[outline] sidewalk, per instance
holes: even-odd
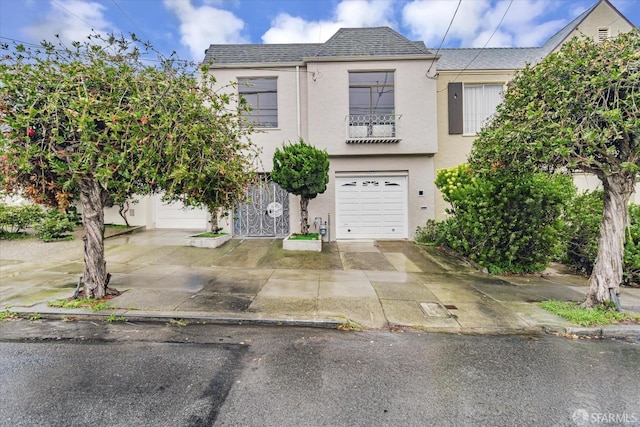
[[[151,230],[109,238],[105,242],[108,271],[113,275],[109,286],[122,291],[121,295],[109,301],[112,308],[96,312],[86,309],[60,309],[47,306],[46,302],[72,296],[83,267],[81,240],[45,244],[33,239],[0,242],[0,311],[35,313],[44,316],[106,318],[114,314],[131,320],[183,319],[190,322],[267,323],[333,327],[356,324],[363,328],[415,328],[427,331],[462,333],[537,333],[542,331],[581,335],[640,337],[640,324],[592,328],[578,327],[536,306],[531,302],[552,299],[582,300],[586,292],[586,279],[560,271],[550,270],[542,276],[494,277],[479,272],[470,266],[435,249],[405,241],[345,242],[326,244],[322,253],[284,252],[278,239],[232,240],[218,249],[203,249],[184,246],[185,237],[191,232],[182,230]],[[624,310],[640,312],[640,289],[623,288],[620,298]]]

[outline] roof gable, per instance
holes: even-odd
[[[372,27],[370,28],[341,28],[326,42],[323,45],[314,56],[317,57],[343,57],[366,56],[391,56],[414,55],[432,55],[420,42],[412,42],[400,34],[388,27]]]

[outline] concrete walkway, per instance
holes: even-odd
[[[82,240],[48,243],[33,240],[0,241],[0,310],[64,317],[92,316],[105,318],[113,314],[130,319],[183,319],[188,321],[272,323],[335,327],[341,325],[368,328],[416,328],[428,331],[467,333],[517,333],[548,331],[571,334],[640,337],[640,325],[623,325],[600,328],[581,328],[543,310],[531,302],[552,299],[582,300],[586,292],[586,279],[550,268],[544,275],[497,277],[480,273],[469,265],[434,248],[405,241],[345,242],[326,244],[321,253],[284,252],[279,239],[232,240],[218,249],[203,249],[184,246],[185,238],[191,232],[178,230],[151,230],[109,238],[105,242],[108,270],[112,275],[110,286],[124,292],[109,302],[112,308],[96,312],[86,309],[63,309],[48,307],[47,302],[72,296],[82,268]],[[640,289],[623,288],[620,299],[625,310],[640,312]]]

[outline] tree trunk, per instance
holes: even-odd
[[[220,230],[220,228],[218,222],[218,209],[216,208],[209,208],[210,216],[211,214],[210,225],[210,232],[214,234],[217,234]]]
[[[611,300],[611,291],[618,293],[621,282],[622,284],[625,231],[628,221],[628,202],[633,191],[635,182],[633,175],[629,176],[624,174],[616,174],[602,178],[604,193],[604,202],[600,230],[600,236],[598,240],[598,251],[590,280],[590,287],[583,306],[592,307]]]
[[[127,214],[129,210],[129,201],[125,201],[119,205],[119,214],[123,219],[125,223],[126,227],[130,227],[130,225],[127,218]]]
[[[309,199],[306,198],[301,196],[300,202],[301,218],[301,234],[303,235],[307,235],[309,231],[308,216],[308,209]]]
[[[93,298],[100,299],[105,297],[107,292],[108,276],[106,269],[106,263],[104,251],[104,195],[102,189],[98,183],[93,180],[88,179],[81,182],[80,187],[80,199],[83,210],[82,216],[86,233],[84,239],[84,257],[85,267],[82,280],[84,288],[84,294],[85,298]]]

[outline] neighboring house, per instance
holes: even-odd
[[[443,219],[446,206],[433,183],[436,170],[463,163],[481,126],[495,111],[505,84],[511,80],[515,72],[557,50],[566,41],[577,34],[601,39],[631,30],[634,26],[606,0],[601,0],[553,36],[541,47],[523,48],[451,49],[429,49],[421,42],[411,41],[387,27],[341,29],[325,43],[307,44],[270,44],[210,45],[203,60],[220,84],[237,83],[236,89],[254,108],[248,115],[259,131],[252,136],[253,142],[262,149],[261,164],[264,183],[251,189],[247,202],[234,211],[222,225],[237,237],[280,237],[300,230],[297,197],[289,195],[267,179],[276,147],[300,138],[328,152],[331,164],[329,185],[326,192],[310,202],[309,211],[312,233],[314,219],[330,222],[331,239],[411,239],[416,229],[430,218]],[[201,210],[182,210],[179,205],[166,205],[156,198],[146,198],[133,207],[132,223],[161,228],[207,228],[207,213]],[[593,177],[582,177],[575,180],[582,189],[593,185]],[[107,220],[118,221],[117,212],[108,212]]]
[[[497,105],[501,100],[501,93],[504,87],[513,77],[516,71],[523,68],[528,63],[534,64],[551,53],[558,51],[563,43],[576,36],[587,36],[599,40],[630,31],[634,26],[607,0],[600,0],[551,37],[543,46],[534,48],[441,49],[439,53],[438,68],[438,154],[435,158],[436,169],[448,168],[465,162],[476,135],[482,124],[494,113]],[[580,176],[575,177],[576,185],[582,189],[594,188],[599,182],[596,177]],[[438,193],[436,201],[436,217],[441,220],[444,216],[447,204]],[[637,186],[635,203],[640,203],[640,186]]]

